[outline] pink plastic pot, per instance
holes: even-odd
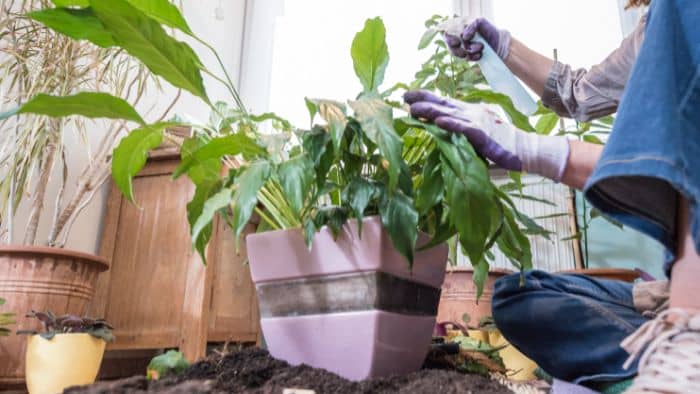
[[[358,238],[357,221],[349,221],[335,240],[329,229],[324,227],[314,238],[311,251],[307,248],[300,230],[287,230],[248,235],[247,248],[253,280],[256,285],[260,306],[262,329],[270,354],[294,365],[303,364],[326,369],[351,380],[412,372],[420,368],[429,348],[440,296],[440,288],[444,279],[448,248],[444,245],[416,253],[413,271],[409,269],[407,261],[395,250],[378,217],[364,218],[362,237]],[[428,238],[421,234],[418,245],[426,243]]]

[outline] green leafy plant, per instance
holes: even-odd
[[[15,324],[14,318],[15,314],[13,313],[6,312],[4,313],[0,313],[0,336],[7,336],[12,332],[8,327],[11,325]],[[6,301],[2,298],[0,298],[0,306],[4,305]]]
[[[173,350],[170,350],[165,353],[157,356],[152,359],[147,367],[147,378],[150,380],[157,380],[172,375],[178,375],[184,372],[189,367],[189,363],[181,352]]]
[[[56,316],[50,312],[37,312],[33,311],[25,317],[36,319],[40,321],[44,328],[44,332],[39,332],[32,330],[20,330],[16,334],[25,335],[39,335],[45,339],[50,340],[54,338],[56,334],[83,333],[87,333],[96,338],[109,342],[113,341],[112,327],[103,319],[96,319],[71,315]]]
[[[379,216],[396,249],[412,264],[415,250],[434,246],[456,236],[474,265],[476,282],[481,290],[487,274],[492,247],[498,247],[520,271],[531,268],[531,253],[526,231],[543,231],[541,227],[517,211],[508,193],[491,183],[487,163],[478,157],[465,137],[449,133],[433,125],[409,117],[402,105],[390,99],[391,93],[408,85],[398,85],[385,92],[380,91],[389,57],[384,24],[378,17],[367,21],[350,46],[355,72],[363,88],[358,97],[346,103],[314,98],[305,99],[311,120],[309,129],[298,129],[273,114],[251,115],[245,109],[230,79],[219,78],[206,68],[188,44],[175,40],[163,27],[175,28],[199,41],[176,8],[166,0],[143,2],[135,0],[85,0],[31,14],[33,18],[74,39],[87,40],[99,46],[115,46],[142,62],[154,75],[198,97],[213,109],[208,125],[193,125],[194,136],[182,142],[182,161],[174,176],[187,175],[197,188],[187,208],[193,246],[202,256],[212,233],[212,220],[217,213],[225,219],[238,238],[255,211],[262,220],[259,230],[300,228],[309,244],[316,230],[327,225],[336,235],[347,220],[374,215]],[[146,121],[127,103],[112,97],[87,93],[77,96],[36,96],[14,112],[59,116],[76,114],[88,117],[119,118],[137,127],[115,148],[112,166],[113,178],[122,192],[133,201],[132,177],[143,167],[148,151],[160,144],[170,123]],[[474,66],[463,63],[450,69],[451,81],[420,79],[413,87],[425,87],[433,83],[437,89],[452,89],[453,96],[466,100],[499,103],[515,121],[522,121],[508,98],[484,89],[465,89],[464,78],[475,78],[471,74],[455,75],[458,66],[472,70]],[[235,105],[231,109],[225,103],[211,103],[201,84],[202,73],[213,75],[230,90]],[[427,233],[432,241],[417,246],[418,231]],[[70,18],[36,18],[47,13],[70,14]],[[261,123],[271,123],[271,129],[264,133],[259,130]]]

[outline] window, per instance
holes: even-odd
[[[342,101],[355,97],[361,91],[361,86],[355,77],[350,54],[350,46],[355,33],[361,29],[366,18],[381,16],[387,28],[387,39],[390,55],[390,60],[385,79],[385,89],[400,81],[411,81],[425,55],[417,51],[417,45],[424,31],[423,22],[434,14],[451,15],[453,0],[359,0],[347,1],[277,0],[253,4],[250,15],[251,23],[248,50],[244,56],[247,66],[241,82],[243,93],[256,112],[272,110],[298,125],[308,125],[308,114],[303,101],[304,96],[334,99]]]

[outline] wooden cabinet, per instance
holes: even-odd
[[[180,348],[191,361],[205,356],[207,342],[256,342],[260,331],[255,291],[246,262],[245,243],[241,241],[241,250],[236,254],[232,232],[220,221],[215,222],[212,240],[207,250],[208,267],[203,265],[198,255],[191,247],[186,211],[186,206],[194,192],[194,187],[185,176],[173,181],[171,175],[179,160],[178,153],[170,148],[152,154],[147,164],[133,182],[136,205],[126,200],[113,184],[109,193],[99,254],[111,262],[110,269],[99,278],[95,297],[89,309],[89,315],[104,317],[115,327],[116,341],[107,348],[124,360],[126,351],[141,351],[151,349]],[[245,233],[255,230],[250,224]]]

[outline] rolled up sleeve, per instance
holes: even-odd
[[[636,30],[625,39],[620,46],[607,57],[604,61],[588,70],[584,69],[574,69],[560,62],[555,62],[551,69],[542,97],[543,104],[561,116],[572,118],[581,121],[588,121],[614,113],[617,109],[623,92],[643,40],[646,17],[641,20]]]

